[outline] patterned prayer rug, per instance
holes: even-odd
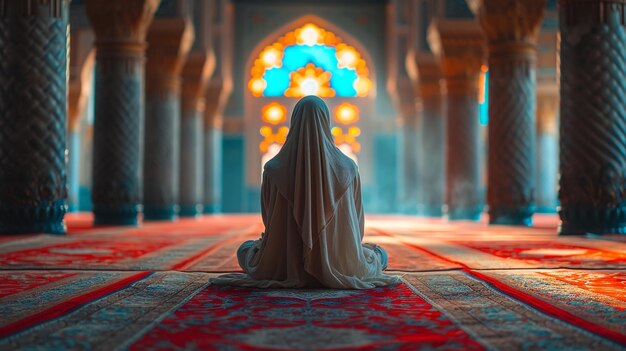
[[[457,269],[461,266],[438,258],[430,254],[414,250],[404,245],[398,240],[366,231],[365,241],[375,243],[384,247],[388,254],[389,260],[388,269],[395,271],[425,271]],[[232,272],[241,270],[238,264],[235,254],[240,244],[245,240],[256,240],[261,236],[256,232],[251,232],[248,236],[235,238],[230,240],[226,240],[218,244],[213,252],[195,264],[187,268],[188,271],[209,272]]]
[[[472,275],[492,285],[496,288],[546,313],[620,343],[626,344],[626,272],[603,271],[547,270],[535,271],[531,270],[515,271],[485,271],[471,273]]]
[[[123,227],[101,226],[94,226],[93,221],[94,219],[92,213],[70,213],[65,216],[68,235],[95,234],[101,233],[109,235],[165,235],[169,234],[176,235],[198,235],[202,236],[216,234],[222,234],[226,232],[258,225],[262,222],[259,214],[242,214],[220,215],[203,216],[196,218],[181,218],[173,222],[145,222],[139,227]]]
[[[626,266],[626,251],[620,251],[614,244],[603,249],[570,244],[566,244],[552,241],[534,241],[478,242],[475,241],[471,242],[454,242],[461,245],[493,255],[497,257],[512,260],[516,260],[535,265],[579,268],[577,267],[592,268],[601,268],[612,267],[617,268]]]
[[[44,235],[30,236],[0,244],[0,269],[108,269],[131,270],[178,270],[200,272],[233,272],[241,270],[235,255],[238,247],[244,240],[257,240],[263,229],[258,217],[242,216],[235,221],[222,221],[220,232],[202,229],[208,221],[182,221],[176,225],[165,222],[162,229],[148,228],[113,229],[108,233],[106,228],[65,236]],[[427,253],[414,250],[402,243],[399,239],[366,230],[366,241],[376,243],[384,247],[389,255],[389,270],[406,271],[425,271],[459,269],[460,266]],[[202,230],[208,231],[207,235],[201,235]],[[232,224],[228,228],[227,222]]]
[[[65,271],[0,271],[0,334],[0,338],[29,328],[35,325],[60,317],[84,304],[88,303],[129,285],[147,276],[148,272],[87,272]]]
[[[396,286],[362,291],[320,290],[260,290],[209,286],[208,279],[220,272],[239,271],[235,254],[240,242],[259,238],[262,228],[259,215],[211,216],[171,223],[149,223],[139,228],[94,227],[90,216],[81,215],[68,219],[68,236],[36,235],[0,237],[0,350],[19,349],[191,349],[266,350],[284,349],[363,350],[475,349],[598,350],[626,349],[626,236],[578,237],[558,237],[549,225],[554,218],[542,218],[545,228],[520,228],[407,217],[368,217],[365,240],[383,246],[390,256],[389,269],[403,276],[404,282]]]
[[[389,237],[417,251],[429,253],[451,264],[472,269],[513,269],[536,268],[571,268],[594,269],[626,269],[626,244],[598,238],[566,237],[546,236],[542,234],[533,234],[525,232],[527,228],[517,228],[518,234],[498,234],[490,235],[457,233],[454,239],[446,237],[434,238],[430,236],[419,236],[376,228],[372,231]]]
[[[211,236],[200,239],[189,239],[172,237],[166,238],[153,237],[149,240],[135,237],[112,238],[56,237],[50,236],[41,239],[35,244],[31,242],[20,245],[16,244],[0,246],[0,266],[4,269],[102,269],[145,270],[180,269],[190,260],[200,256],[206,251],[210,250],[221,238]]]
[[[199,219],[185,219],[172,223],[148,223],[140,228],[98,228],[91,226],[92,217],[87,215],[75,215],[68,220],[70,236],[20,236],[0,242],[0,268],[21,269],[97,269],[162,270],[171,269],[208,272],[221,272],[240,271],[234,254],[241,242],[258,238],[262,229],[259,215],[206,216]],[[623,268],[626,264],[626,244],[609,240],[580,238],[556,238],[553,233],[531,228],[489,227],[481,223],[450,223],[435,219],[419,220],[408,217],[395,217],[391,220],[384,217],[368,218],[365,240],[382,245],[388,251],[390,259],[389,269],[403,271],[425,271],[459,269],[463,265],[478,269],[533,268]],[[415,246],[426,250],[416,250]]]
[[[258,235],[260,230],[259,223],[242,226],[234,225],[235,229],[223,230],[220,234],[196,235],[187,235],[183,232],[162,234],[134,234],[130,231],[124,235],[117,233],[113,234],[93,233],[78,235],[59,236],[51,235],[40,235],[24,239],[0,243],[0,269],[84,269],[153,270],[196,270],[192,267],[229,243],[240,243],[251,235]],[[222,271],[219,265],[207,267],[208,271]],[[234,257],[235,251],[229,249],[226,255],[230,260]],[[228,269],[239,270],[238,266],[229,265]],[[202,227],[199,223],[195,227]]]
[[[395,286],[364,290],[348,290],[250,289],[209,286],[207,282],[212,275],[199,273],[158,272],[140,277],[105,294],[90,296],[55,316],[17,330],[0,340],[0,348],[95,349],[169,350],[174,349],[199,350],[209,349],[246,350],[292,349],[307,350],[323,349],[386,350],[443,350],[524,349],[553,350],[558,349],[603,350],[619,349],[618,345],[598,336],[528,308],[523,304],[460,272],[430,273],[407,273],[404,282]]]

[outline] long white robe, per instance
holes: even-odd
[[[316,287],[363,289],[398,283],[398,277],[383,274],[387,259],[385,251],[377,245],[361,243],[364,233],[364,217],[361,196],[360,178],[355,163],[334,146],[330,130],[330,120],[328,108],[320,98],[310,96],[303,99],[295,106],[291,121],[291,128],[285,144],[278,155],[266,164],[263,178],[261,198],[262,214],[265,230],[260,240],[244,242],[238,251],[239,262],[245,273],[224,275],[211,280],[213,284],[258,287]]]

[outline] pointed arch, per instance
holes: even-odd
[[[305,15],[276,29],[259,42],[249,55],[246,65],[247,96],[274,96],[300,97],[311,91],[311,86],[302,88],[301,83],[313,83],[314,89],[322,97],[342,96],[347,97],[376,97],[376,73],[370,65],[372,61],[370,54],[356,38],[330,22],[313,15]],[[312,27],[319,30],[320,38],[312,44],[297,42],[301,38],[300,33]],[[271,89],[268,90],[266,78],[273,79]],[[267,62],[267,57],[271,57],[275,61]]]

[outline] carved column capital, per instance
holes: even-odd
[[[440,64],[434,55],[430,54],[422,54],[415,56],[414,60],[417,72],[416,89],[423,100],[441,96],[441,91],[443,83],[442,78],[442,70]]]
[[[153,89],[158,89],[159,87],[166,86],[178,89],[180,82],[180,74],[193,41],[193,28],[191,23],[188,19],[180,18],[156,18],[153,22],[148,31],[147,40],[149,44],[146,53],[147,57],[146,70],[146,88],[148,92]]]
[[[541,21],[543,17],[546,0],[466,0],[475,13],[489,43],[490,56],[501,54],[509,55],[513,53],[534,55],[534,47],[536,43]],[[490,61],[494,58],[490,57]]]
[[[477,89],[476,81],[481,71],[481,67],[485,62],[485,42],[483,33],[477,23],[472,20],[439,20],[431,24],[429,28],[428,39],[430,45],[434,53],[441,63],[443,74],[446,80],[446,89],[448,93],[464,93],[469,89]]]
[[[115,48],[116,50],[125,49],[130,52],[142,55],[145,47],[145,39],[146,33],[155,12],[161,0],[86,0],[86,7],[87,13],[97,38],[96,45],[99,51],[106,51],[110,48]]]
[[[207,84],[210,77],[215,69],[216,64],[215,60],[215,56],[212,50],[210,51],[194,51],[189,54],[182,70],[182,102],[183,118],[185,114],[184,111],[192,109],[203,113],[205,102],[203,96]]]
[[[205,129],[221,129],[223,122],[223,111],[225,102],[228,98],[229,91],[225,81],[220,77],[213,77],[208,82],[204,93],[205,99]]]

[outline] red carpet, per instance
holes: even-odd
[[[309,349],[326,348],[375,349],[381,347],[392,347],[396,349],[411,349],[411,345],[419,344],[426,348],[439,348],[445,345],[449,349],[481,350],[485,347],[474,341],[471,337],[422,298],[413,293],[409,287],[402,284],[396,287],[381,288],[365,291],[291,290],[256,290],[214,287],[204,289],[132,344],[131,350],[140,350],[158,348],[181,349],[192,347],[198,349],[215,348],[219,349],[280,348],[297,349],[305,344]]]
[[[582,349],[597,350],[626,348],[626,243],[623,236],[589,237],[556,237],[554,217],[541,216],[536,228],[490,227],[482,223],[448,223],[437,219],[421,220],[403,216],[367,218],[366,241],[380,244],[389,252],[389,270],[403,275],[406,282],[397,286],[364,291],[314,290],[255,290],[209,286],[208,279],[220,272],[238,271],[235,252],[241,241],[258,238],[262,229],[258,215],[212,216],[169,223],[149,223],[139,228],[93,227],[91,215],[73,215],[68,217],[68,236],[36,235],[0,237],[0,349],[25,348],[70,349],[114,348],[149,349],[221,349],[244,350],[295,349],[387,349],[391,350],[442,349]]]
[[[615,277],[622,277],[626,272],[622,271],[597,272],[593,273],[576,271],[542,271],[530,270],[520,271],[514,270],[500,271],[484,270],[480,271],[472,268],[471,264],[479,259],[474,259],[468,264],[463,261],[464,254],[459,258],[453,251],[443,250],[444,254],[434,251],[430,248],[413,243],[405,238],[404,243],[419,251],[430,253],[444,261],[459,265],[464,272],[510,296],[545,313],[620,344],[626,345],[626,305],[622,299],[615,299],[616,292],[626,288],[624,281]],[[589,247],[562,244],[551,241],[528,242],[510,241],[506,244],[491,241],[488,245],[484,242],[467,241],[460,244],[497,256],[505,260],[515,261],[520,260],[531,265],[546,265],[551,264],[589,268],[604,267],[609,268],[613,266],[622,267],[626,253],[619,252],[614,243],[604,242],[605,247],[613,249],[595,249],[599,242],[590,243]],[[532,257],[520,255],[521,252],[533,252]],[[587,288],[588,283],[595,288]],[[578,238],[569,238],[574,241]]]
[[[546,241],[541,241],[458,241],[453,243],[484,252],[497,257],[522,262],[531,265],[546,267],[550,266],[555,267],[567,267],[576,268],[580,267],[589,268],[626,267],[626,253],[612,250],[618,244],[604,245],[606,248],[597,248],[586,246],[562,243],[554,240]]]
[[[129,285],[147,276],[149,272],[117,273],[80,273],[58,272],[0,272],[0,284],[3,288],[0,309],[0,315],[12,317],[0,320],[0,337],[7,336],[24,330],[35,325],[60,317],[81,306]]]
[[[472,275],[492,285],[498,289],[546,313],[582,328],[622,344],[626,346],[626,325],[624,321],[626,306],[623,301],[618,300],[608,297],[618,284],[624,289],[624,284],[611,279],[612,273],[592,273],[596,276],[591,280],[597,282],[602,281],[604,287],[594,291],[584,288],[580,289],[580,283],[586,283],[585,272],[558,271],[550,272],[490,272],[471,272]],[[575,277],[574,281],[569,280],[568,277]],[[555,278],[560,282],[552,282]]]

